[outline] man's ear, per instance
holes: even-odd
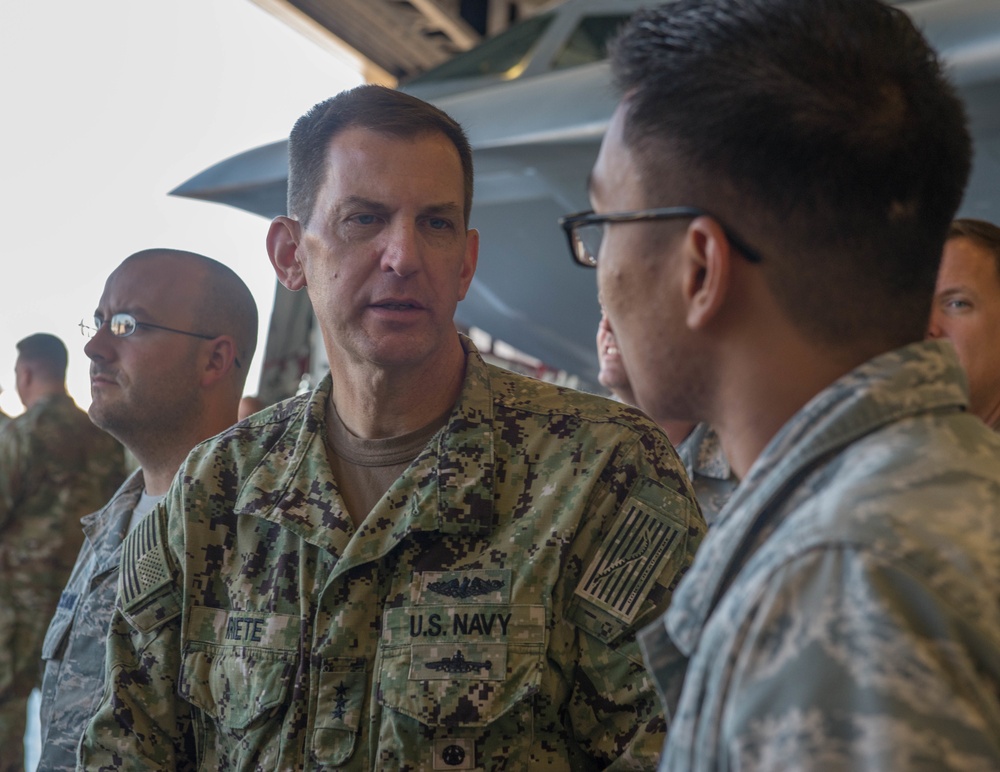
[[[26,388],[30,387],[35,377],[34,369],[29,363],[21,363],[20,368],[20,373],[16,374],[19,388]]]
[[[210,341],[206,341],[207,351],[207,357],[204,361],[201,377],[201,386],[206,387],[211,386],[224,378],[237,366],[236,361],[238,357],[237,345],[233,337],[228,335],[222,335]],[[245,361],[241,365],[246,366]]]
[[[266,244],[269,257],[278,279],[288,290],[297,291],[306,286],[306,280],[303,268],[298,258],[298,242],[301,236],[301,225],[298,221],[286,216],[278,216],[272,221],[267,234]]]
[[[684,250],[685,265],[683,280],[683,289],[687,307],[686,321],[690,329],[702,329],[715,318],[723,307],[730,289],[733,249],[720,225],[712,217],[702,216],[696,218],[690,223],[685,237]]]
[[[460,287],[459,300],[464,300],[476,269],[478,261],[479,237],[479,232],[474,229],[467,230],[467,242],[460,275]]]

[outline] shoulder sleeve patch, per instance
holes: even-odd
[[[179,610],[179,604],[170,592],[173,578],[164,543],[158,509],[153,509],[127,537],[123,545],[119,583],[119,599],[123,613],[140,630],[147,631],[176,615]]]
[[[681,494],[651,479],[645,479],[636,483],[611,526],[607,536],[585,571],[577,588],[570,613],[573,621],[604,640],[612,640],[628,630],[638,617],[651,590],[658,584],[665,588],[670,586],[683,561],[672,559],[682,553],[688,537],[688,523],[693,505]]]

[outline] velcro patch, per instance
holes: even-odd
[[[679,504],[685,512],[688,503],[675,492],[649,479],[637,484],[624,504],[607,537],[583,576],[575,592],[578,597],[626,624],[632,624],[641,609],[643,601],[676,550],[685,543],[687,529],[683,521],[667,513],[676,512]]]
[[[419,595],[415,600],[417,604],[432,603],[439,603],[450,600],[456,603],[481,604],[497,604],[508,603],[510,598],[511,569],[486,569],[479,570],[444,572],[424,572],[420,574]]]
[[[157,526],[158,519],[152,514],[139,521],[139,525],[127,536],[123,546],[121,565],[120,592],[124,611],[129,611],[135,602],[144,598],[171,580],[164,551]]]
[[[226,646],[253,646],[278,651],[296,651],[300,643],[300,617],[270,612],[244,611],[233,609],[219,609],[201,606],[191,606],[186,637],[191,640]]]
[[[443,643],[449,645],[475,643],[508,643],[527,645],[544,643],[546,612],[545,606],[483,606],[473,609],[464,604],[450,605],[414,606],[386,609],[383,616],[383,644],[391,647],[408,646],[418,642],[431,643]]]
[[[506,676],[506,666],[507,648],[506,644],[461,644],[457,646],[449,646],[442,644],[415,644],[412,648],[412,657],[409,680],[423,681],[443,679],[448,680],[504,680]]]

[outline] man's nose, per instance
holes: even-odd
[[[926,334],[926,338],[931,339],[938,339],[947,337],[943,327],[940,322],[940,312],[935,309],[932,311]]]
[[[410,222],[399,222],[392,225],[386,232],[386,240],[381,259],[383,270],[394,272],[401,276],[408,276],[419,270],[421,259],[421,248],[419,234],[416,223]]]
[[[98,328],[93,336],[86,343],[84,347],[84,351],[87,357],[92,360],[106,360],[114,357],[114,342],[115,338],[110,331],[110,325],[105,323]]]

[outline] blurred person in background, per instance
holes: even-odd
[[[968,408],[994,430],[1000,430],[1000,228],[990,222],[974,219],[956,219],[951,225],[942,255],[928,333],[929,338],[946,338],[953,344],[967,377],[970,397]]]
[[[10,421],[10,416],[1,410],[0,411],[0,429]],[[4,389],[0,388],[0,393],[2,393]]]
[[[739,483],[724,454],[717,434],[704,422],[664,420],[659,423],[684,464],[706,523],[711,526]],[[599,382],[613,394],[619,401],[639,407],[627,375],[618,345],[603,308],[597,334],[597,346],[599,365]]]
[[[23,739],[27,716],[27,700],[40,677],[40,658],[44,633],[84,537],[79,519],[105,502],[125,477],[123,448],[110,436],[97,428],[66,392],[65,377],[68,358],[65,344],[52,334],[38,333],[18,341],[14,384],[26,411],[12,420],[0,431],[0,771],[14,772],[23,768]]]

